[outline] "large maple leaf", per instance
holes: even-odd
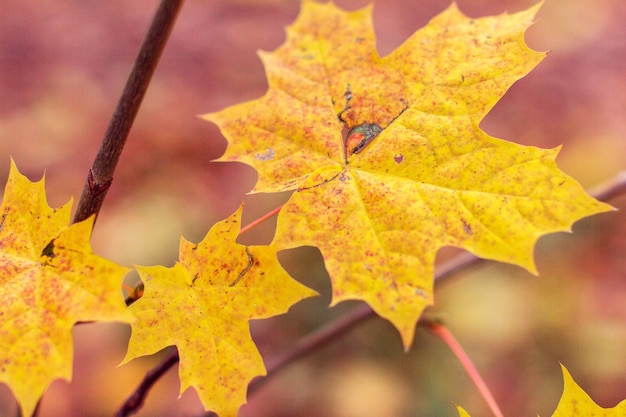
[[[91,250],[90,241],[93,218],[70,226],[70,203],[54,210],[47,205],[43,179],[35,184],[20,174],[12,160],[10,173],[0,209],[0,310],[0,382],[8,383],[21,405],[24,415],[30,416],[47,386],[56,378],[72,379],[72,327],[78,321],[130,321],[132,317],[125,305],[121,289],[122,280],[128,269],[96,256]]]
[[[318,294],[292,279],[279,264],[275,250],[268,246],[244,246],[234,242],[239,232],[242,207],[229,218],[214,225],[201,243],[194,244],[181,238],[179,261],[172,269],[160,266],[136,267],[145,285],[145,292],[139,300],[130,306],[138,320],[132,324],[132,333],[125,363],[138,356],[152,354],[168,346],[177,345],[180,359],[179,370],[181,393],[191,386],[195,388],[205,408],[216,411],[220,416],[235,416],[239,407],[246,402],[247,385],[253,377],[266,374],[263,362],[249,332],[248,320],[265,318],[286,312],[292,304]]]
[[[415,325],[424,308],[433,303],[433,274],[435,254],[443,246],[461,247],[481,257],[516,264],[536,273],[532,248],[542,234],[568,230],[576,220],[611,208],[588,197],[578,183],[557,169],[554,161],[559,149],[547,150],[522,146],[491,137],[479,129],[479,122],[512,84],[527,73],[546,55],[529,49],[522,38],[539,6],[517,14],[471,19],[459,12],[454,3],[385,58],[377,56],[371,18],[371,6],[355,12],[343,12],[333,5],[304,0],[298,20],[287,30],[287,41],[273,53],[261,53],[270,88],[263,98],[203,116],[218,125],[229,143],[222,161],[240,161],[255,167],[259,176],[254,192],[295,191],[279,215],[274,245],[280,250],[309,244],[320,249],[333,284],[333,304],[350,299],[364,299],[379,315],[391,321],[399,331],[406,349],[412,342]]]

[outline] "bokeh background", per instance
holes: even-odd
[[[217,128],[196,116],[261,96],[267,88],[257,50],[275,50],[284,40],[284,27],[294,20],[300,8],[296,0],[190,0],[185,4],[137,119],[93,235],[94,251],[124,265],[172,265],[176,260],[180,235],[199,242],[213,223],[228,216],[245,200],[244,224],[284,202],[288,196],[246,195],[257,175],[243,164],[211,163],[227,146]],[[602,406],[612,406],[626,397],[626,216],[620,211],[577,222],[574,235],[558,234],[542,238],[536,249],[539,278],[514,267],[489,262],[449,280],[437,290],[435,308],[469,353],[508,416],[551,416],[563,387],[558,361],[567,366],[576,381]],[[50,205],[57,206],[80,196],[82,185],[157,2],[80,0],[45,2],[0,0],[0,183],[5,184],[12,155],[21,171],[36,181],[45,172]],[[552,52],[532,73],[515,84],[480,126],[491,135],[524,144],[549,148],[564,145],[558,160],[560,167],[588,188],[626,168],[626,4],[621,0],[547,0],[526,38],[532,48]],[[356,328],[326,348],[293,365],[257,392],[241,410],[240,416],[334,416],[338,417],[457,416],[452,402],[462,404],[473,416],[490,415],[477,391],[444,344],[419,328],[412,351],[403,353],[399,337],[390,324],[376,318]],[[120,368],[130,330],[122,324],[90,324],[75,327],[74,381],[53,383],[41,401],[40,416],[110,416],[164,354],[142,358]],[[296,278],[322,293],[322,297],[300,303],[284,316],[252,323],[253,334],[265,359],[289,348],[300,337],[356,306],[349,302],[328,310],[330,285],[318,251],[310,248],[281,253],[281,260]],[[448,0],[374,0],[374,21],[380,55],[385,55],[450,4]],[[174,368],[155,386],[139,416],[201,416],[203,411],[192,389],[180,397],[177,373]],[[458,7],[470,17],[520,11],[536,2],[525,0],[457,0]],[[269,221],[241,239],[246,243],[266,243],[271,239],[274,223]],[[7,386],[0,386],[0,416],[15,416],[15,403]],[[367,1],[343,0],[336,2],[349,10],[367,5]],[[626,197],[610,201],[615,207],[626,209]],[[131,285],[139,279],[131,274],[126,278]]]

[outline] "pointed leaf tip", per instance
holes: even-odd
[[[459,414],[459,417],[470,417],[470,414],[465,411],[460,405],[457,404],[455,405]]]
[[[43,180],[32,182],[22,175],[13,161],[0,208],[0,299],[0,364],[0,382],[6,383],[16,396],[24,415],[32,414],[41,396],[54,379],[70,379],[72,375],[72,326],[79,321],[131,321],[132,317],[125,307],[121,292],[121,283],[128,269],[94,255],[89,242],[93,219],[69,225],[71,202],[59,208],[48,207]]]
[[[280,250],[308,245],[319,247],[333,284],[333,304],[352,299],[363,300],[399,330],[405,349],[412,343],[416,323],[425,308],[433,303],[433,275],[436,252],[445,245],[462,248],[484,258],[515,264],[537,273],[532,250],[541,235],[568,230],[577,219],[611,209],[587,196],[578,183],[560,171],[554,161],[557,150],[543,150],[490,137],[478,127],[482,119],[513,84],[528,73],[546,56],[529,48],[523,38],[541,3],[519,13],[468,19],[453,4],[384,58],[377,55],[370,7],[348,13],[332,5],[304,1],[301,13],[287,31],[287,40],[275,51],[262,54],[270,89],[262,98],[205,116],[217,124],[229,143],[222,160],[243,162],[255,168],[260,176],[254,192],[295,191],[280,212],[273,246]]]
[[[145,286],[144,296],[130,306],[138,321],[132,324],[132,333],[124,364],[136,357],[154,353],[168,346],[176,345],[180,354],[179,371],[182,392],[189,387],[195,388],[205,408],[225,416],[236,415],[240,406],[246,402],[247,384],[256,376],[264,375],[266,371],[261,357],[250,335],[249,320],[263,318],[285,313],[290,306],[303,299],[318,294],[291,278],[278,263],[275,250],[268,246],[245,246],[235,242],[240,227],[241,207],[233,215],[213,226],[202,241],[196,244],[181,239],[179,261],[172,269],[161,266],[136,267]]]

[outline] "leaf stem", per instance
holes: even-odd
[[[267,373],[265,377],[252,381],[249,385],[248,394],[251,395],[289,364],[301,358],[322,348],[332,341],[346,335],[348,331],[366,320],[377,316],[370,306],[363,303],[348,313],[332,322],[328,323],[306,336],[298,342],[285,353],[267,361],[266,369]],[[444,264],[435,274],[435,281],[439,282],[461,270],[477,264],[483,260],[468,253],[463,253]]]
[[[467,354],[450,331],[443,324],[434,322],[424,322],[422,325],[442,340],[457,358],[468,374],[489,406],[495,417],[504,417],[495,399],[479,373],[475,367]]]
[[[376,317],[375,313],[368,305],[362,304],[348,313],[332,322],[327,323],[319,329],[304,337],[286,352],[268,360],[266,368],[267,372],[266,377],[255,379],[249,384],[248,395],[250,396],[257,392],[261,386],[277,375],[280,371],[293,362],[324,347],[333,341],[340,338],[357,325],[371,318]],[[115,417],[125,417],[141,406],[152,385],[172,366],[179,361],[178,352],[175,348],[158,366],[148,372],[140,385],[117,413]],[[434,279],[436,284],[440,285],[455,274],[482,263],[484,260],[469,253],[462,253],[437,268]],[[595,189],[590,194],[600,200],[604,201],[626,193],[626,172],[620,172],[610,180]],[[280,210],[282,206],[261,217],[265,220]],[[252,224],[261,222],[260,218],[245,227],[246,231],[253,227]],[[420,320],[420,325],[428,325],[427,320]],[[212,416],[212,413],[208,413],[204,416]]]
[[[361,304],[343,316],[327,324],[300,340],[286,352],[268,360],[266,366],[267,376],[253,380],[248,386],[248,396],[252,395],[261,387],[288,365],[303,357],[324,347],[333,341],[345,335],[350,330],[368,319],[376,317],[376,313],[366,304]],[[162,362],[146,374],[144,379],[115,415],[115,417],[124,417],[130,415],[141,406],[150,389],[167,370],[179,361],[178,351],[174,349]],[[452,275],[458,271],[478,263],[483,260],[465,252],[447,263],[436,273],[435,280],[441,280]],[[272,211],[278,211],[280,207]]]
[[[335,322],[330,322],[307,336],[285,353],[274,359],[268,360],[267,373],[265,377],[253,381],[249,386],[249,395],[257,391],[259,387],[265,383],[290,363],[324,346],[334,339],[342,337],[355,326],[369,318],[376,316],[375,312],[366,304],[349,312]],[[435,284],[439,286],[457,273],[478,265],[484,262],[485,260],[465,251],[446,262],[436,269],[434,278]],[[592,190],[591,195],[600,200],[604,201],[626,193],[626,170],[617,174],[611,179]],[[339,321],[342,325],[336,325]]]
[[[253,221],[244,227],[243,226],[240,230],[239,235],[241,235],[247,232],[273,216],[278,214],[284,205],[280,205],[280,206],[274,209],[262,216]]]
[[[113,179],[113,175],[128,135],[154,72],[180,9],[184,0],[162,0],[151,22],[123,91],[104,135],[101,146],[89,171],[74,218],[74,222],[78,222],[99,213],[105,197]]]

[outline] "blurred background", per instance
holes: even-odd
[[[245,200],[244,224],[285,202],[287,195],[243,195],[252,188],[257,174],[242,164],[209,162],[223,154],[226,145],[217,128],[196,116],[262,96],[268,86],[256,50],[273,50],[285,40],[284,27],[294,20],[300,8],[297,0],[187,0],[133,128],[93,236],[94,252],[125,265],[174,265],[181,233],[190,241],[200,241],[214,222],[226,218]],[[437,289],[434,312],[441,315],[472,358],[508,416],[551,416],[562,392],[561,361],[596,402],[608,408],[626,397],[626,199],[621,197],[610,202],[623,210],[578,221],[573,235],[557,234],[542,238],[536,249],[539,278],[518,268],[489,262],[453,278]],[[76,0],[48,2],[0,0],[0,183],[5,184],[11,155],[22,172],[36,181],[45,173],[49,202],[54,208],[78,196],[157,2]],[[526,37],[532,49],[552,51],[530,75],[516,83],[480,126],[489,134],[522,144],[550,148],[563,145],[558,161],[561,168],[589,188],[626,168],[626,3],[621,0],[547,0]],[[255,394],[239,414],[246,417],[285,416],[385,417],[390,416],[456,416],[453,401],[475,416],[491,415],[456,359],[441,342],[419,328],[411,352],[404,354],[397,332],[382,319],[372,319],[328,347],[291,366]],[[40,405],[40,416],[110,416],[164,354],[138,359],[118,369],[131,330],[122,324],[89,324],[75,327],[74,381],[52,383]],[[330,285],[317,249],[305,248],[280,254],[285,266],[297,279],[319,291],[323,296],[297,304],[287,315],[252,323],[253,334],[265,359],[288,349],[301,337],[356,306],[348,302],[329,310]],[[380,55],[388,53],[450,4],[448,0],[374,0],[374,21]],[[155,387],[138,416],[201,416],[202,408],[192,389],[180,397],[177,371],[173,368]],[[520,11],[534,4],[534,0],[457,0],[458,8],[471,17]],[[268,243],[275,223],[269,221],[244,237],[242,243]],[[0,416],[15,416],[15,403],[8,387],[0,385]],[[368,3],[360,0],[341,0],[337,4],[351,11]],[[133,285],[138,278],[130,274],[126,280]],[[453,252],[445,249],[439,259]]]

